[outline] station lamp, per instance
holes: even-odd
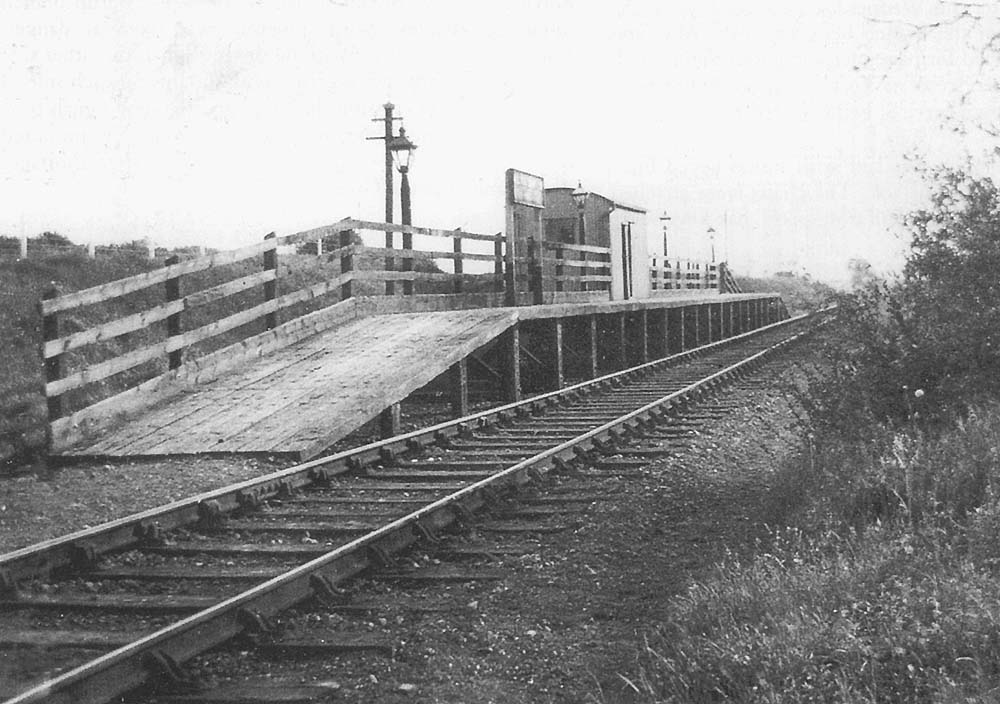
[[[418,147],[407,137],[405,128],[400,127],[399,135],[395,137],[390,141],[389,148],[392,154],[398,170],[402,174],[406,174],[408,171],[413,151]]]

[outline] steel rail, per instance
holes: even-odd
[[[532,473],[541,473],[595,449],[605,438],[620,439],[623,434],[665,414],[668,407],[711,389],[806,334],[801,331],[697,381],[498,472],[492,476],[473,483],[263,583],[84,664],[9,699],[5,704],[24,704],[40,702],[62,702],[78,704],[101,704],[146,682],[157,667],[176,670],[178,664],[245,631],[247,615],[268,617],[307,599],[332,593],[334,585],[356,575],[376,561],[374,555],[396,552],[413,543],[429,531],[445,527],[485,503],[485,494],[496,487],[528,483]]]
[[[19,581],[47,576],[54,569],[72,564],[77,554],[97,555],[134,546],[158,530],[167,530],[196,522],[207,513],[226,513],[277,495],[281,492],[300,488],[384,459],[387,454],[413,449],[504,419],[512,414],[519,415],[559,403],[563,399],[571,399],[586,391],[603,388],[617,380],[629,379],[665,366],[674,365],[775,330],[802,322],[811,316],[807,314],[794,317],[706,345],[611,373],[558,390],[549,392],[407,433],[301,463],[262,476],[186,498],[0,555],[0,589],[12,590]]]

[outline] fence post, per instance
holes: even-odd
[[[340,246],[344,251],[341,256],[341,274],[352,273],[354,269],[353,254],[352,250],[346,249],[353,244],[352,239],[353,231],[347,230],[340,233]],[[342,284],[340,297],[343,301],[352,296],[352,281],[348,280]]]
[[[395,270],[395,258],[390,254],[394,247],[394,232],[390,230],[386,230],[384,237],[385,247],[387,254],[384,259],[384,269],[386,272]],[[395,281],[391,280],[385,280],[385,296],[391,296],[395,294]]]
[[[147,237],[145,240],[146,251],[147,255],[147,259],[151,261],[155,259],[155,246],[151,238]]]
[[[496,292],[504,292],[504,261],[503,242],[501,238],[501,233],[497,233],[494,245],[494,269]]]
[[[317,258],[322,257],[323,253],[323,239],[319,237],[316,241],[316,252]]]
[[[516,254],[513,236],[508,235],[506,239],[506,245],[504,275],[504,287],[505,297],[504,301],[506,306],[517,306],[517,300]]]
[[[42,307],[39,303],[42,331],[42,355],[44,366],[44,377],[46,385],[61,378],[62,374],[62,354],[46,357],[44,352],[45,342],[59,339],[59,326],[57,313],[41,314]],[[51,396],[45,391],[49,423],[63,416],[63,405],[61,395]],[[56,298],[60,295],[60,290],[54,282],[51,287],[43,293],[42,300],[50,300]],[[49,441],[51,445],[51,435]]]
[[[464,273],[464,267],[462,257],[462,240],[460,236],[456,235],[453,241],[453,250],[455,254],[454,263],[454,275],[455,273],[454,290],[455,293],[462,293],[463,287],[462,277]]]
[[[532,237],[528,237],[528,260],[529,290],[532,295],[532,304],[539,305],[543,303],[542,276],[542,267],[538,242]]]
[[[263,254],[263,269],[266,271],[275,271],[275,278],[269,281],[265,281],[263,285],[264,302],[275,300],[277,292],[277,251],[276,247],[265,250]],[[273,311],[265,315],[265,330],[273,330],[277,325],[277,312]],[[276,239],[276,233],[272,232],[265,236],[265,241]]]
[[[27,243],[28,241],[26,233],[22,233],[19,244],[20,245],[19,254],[19,259],[27,259]]]
[[[178,301],[181,297],[179,275],[165,280],[166,302]],[[167,333],[168,338],[177,336],[181,334],[181,313],[170,314],[166,319]],[[181,367],[182,349],[168,351],[168,369],[172,370]],[[179,258],[176,254],[165,260],[165,265],[168,267],[179,263]]]
[[[555,251],[555,257],[556,257],[554,270],[555,272],[555,290],[560,292],[564,290],[564,281],[560,280],[565,275],[564,260],[564,251],[562,247],[557,247]]]
[[[89,242],[87,245],[87,255],[89,259],[96,259],[96,248],[93,242]]]
[[[411,232],[404,231],[402,235],[402,248],[405,250],[413,250],[413,236]],[[411,256],[403,256],[401,269],[405,272],[412,272],[414,269],[414,260]],[[402,291],[403,295],[412,295],[414,291],[414,280],[403,280]]]

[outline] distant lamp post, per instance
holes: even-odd
[[[573,200],[576,205],[578,213],[579,233],[580,231],[578,244],[583,244],[586,242],[585,223],[585,206],[588,194],[582,187],[582,183],[578,181],[578,187],[572,193]]]
[[[668,236],[667,232],[668,222],[672,219],[665,211],[659,218],[662,224],[663,242],[663,255],[665,261],[668,254]]]
[[[709,238],[710,242],[711,262],[715,263],[715,231],[713,227],[709,227],[707,231]]]

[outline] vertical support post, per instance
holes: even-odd
[[[380,434],[382,439],[393,437],[401,433],[401,404],[397,402],[392,405],[381,412],[379,419]]]
[[[662,308],[662,344],[663,356],[665,357],[670,355],[670,337],[669,308]]]
[[[344,250],[341,256],[341,274],[345,274],[352,273],[354,268],[353,253],[351,249],[345,249],[352,245],[352,230],[347,230],[340,233],[340,247]],[[340,296],[341,300],[345,300],[351,297],[353,293],[352,280],[348,280],[341,285],[341,292]]]
[[[41,314],[41,304],[39,304],[42,333],[42,356],[44,364],[44,375],[46,384],[58,380],[62,377],[62,353],[47,358],[44,351],[45,342],[59,339],[59,325],[57,313]],[[46,400],[49,423],[58,419],[64,415],[61,395],[49,396],[46,390]],[[56,298],[60,295],[60,290],[54,285],[43,294],[43,300],[50,300]],[[51,434],[49,434],[49,444],[51,444]]]
[[[494,269],[495,283],[498,293],[505,291],[504,276],[504,256],[503,241],[501,238],[501,233],[497,233],[497,238],[494,244]]]
[[[402,236],[402,248],[405,250],[413,250],[413,235],[409,232],[404,232]],[[412,256],[404,256],[402,260],[402,271],[411,273],[414,269],[414,261]],[[414,280],[403,280],[402,291],[403,295],[412,295],[414,291]]]
[[[548,344],[551,354],[549,358],[550,372],[554,389],[562,389],[565,385],[563,342],[563,321],[559,318],[554,318],[548,328]]]
[[[615,340],[614,359],[614,370],[623,369],[628,366],[627,349],[627,313],[615,314],[615,332],[614,336]]]
[[[596,314],[592,314],[588,316],[588,337],[589,341],[588,348],[590,369],[589,370],[589,379],[597,378],[599,369],[598,362],[599,362],[598,339],[598,322]]]
[[[453,251],[455,255],[454,262],[454,275],[455,273],[454,290],[455,293],[461,293],[463,289],[463,284],[462,277],[464,273],[464,264],[462,256],[462,238],[456,235],[453,240]]]
[[[166,301],[170,302],[180,300],[181,296],[179,275],[165,280]],[[179,336],[181,332],[181,313],[170,314],[166,319],[167,333],[168,338]],[[173,370],[181,367],[182,349],[168,351],[168,369]],[[165,265],[169,267],[178,263],[180,258],[174,254],[165,261]]]
[[[463,358],[449,369],[450,383],[450,401],[452,413],[455,417],[463,417],[469,415],[470,411],[468,380],[468,363],[467,358]]]
[[[694,336],[694,347],[701,347],[700,314],[700,305],[696,305],[692,307],[692,311],[694,320],[693,330]]]
[[[263,269],[267,271],[275,271],[275,279],[263,283],[264,302],[275,300],[277,291],[277,251],[275,246],[264,251],[263,256]],[[273,330],[277,325],[277,314],[275,310],[265,315],[265,330]],[[265,236],[265,240],[275,240],[277,235],[273,232]]]
[[[520,341],[519,327],[517,323],[500,335],[499,350],[501,371],[502,397],[504,401],[509,403],[518,402],[522,399],[520,371],[521,364],[520,355],[521,350]]]
[[[640,311],[641,325],[641,362],[645,363],[650,360],[649,347],[649,323],[648,310],[644,308]]]
[[[386,272],[395,270],[395,259],[390,252],[387,251],[387,255],[384,260],[384,269]],[[386,251],[394,249],[394,241],[395,233],[391,231],[387,231],[384,238]],[[391,280],[385,280],[385,295],[390,296],[395,295],[395,281]],[[387,218],[387,222],[391,222],[391,211],[388,211]],[[389,206],[391,209],[391,200]]]
[[[516,241],[519,234],[517,230],[517,218],[514,210],[510,205],[512,201],[512,176],[508,170],[508,205],[505,216],[505,238],[506,244],[504,268],[505,306],[517,306],[517,274],[516,259],[521,254],[517,251]]]
[[[529,290],[531,293],[531,300],[534,305],[541,305],[543,302],[542,279],[542,269],[540,257],[540,247],[538,242],[533,236],[528,239],[528,266]]]
[[[709,344],[715,341],[714,332],[714,305],[710,303],[705,305],[706,313],[706,321],[707,337],[706,342]]]
[[[687,350],[686,316],[687,307],[683,306],[677,310],[680,310],[677,316],[679,320],[678,330],[679,336],[679,349],[681,353]]]
[[[555,268],[554,266],[555,283],[554,290],[560,292],[564,290],[564,282],[560,279],[565,275],[564,260],[564,251],[562,247],[557,247],[555,251]]]

